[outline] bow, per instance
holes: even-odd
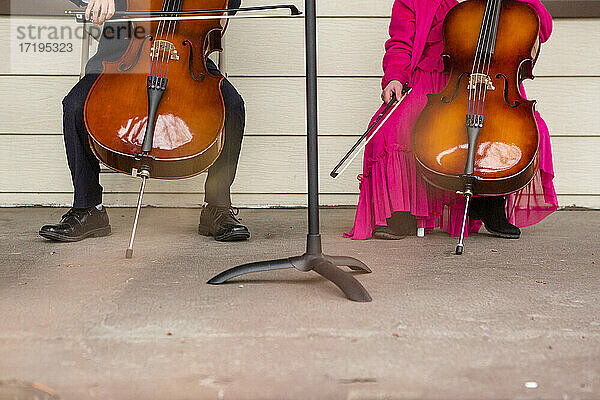
[[[257,14],[241,15],[236,13],[246,13],[244,12],[286,9],[290,11],[289,17],[295,17],[303,15],[295,5],[274,5],[272,6],[263,6],[227,9],[199,10],[173,11],[118,11],[107,21],[114,22],[172,21],[187,20],[231,19],[238,18],[274,18],[281,17],[281,15],[255,15]],[[84,11],[78,10],[67,10],[64,14],[76,17],[76,21],[81,23],[88,22],[92,22],[91,18],[86,20]],[[236,15],[212,15],[216,13],[233,13]]]

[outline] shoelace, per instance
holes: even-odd
[[[81,224],[82,218],[87,214],[89,214],[89,210],[83,209],[78,209],[72,208],[60,218],[63,221],[70,217],[72,217],[76,220]]]
[[[225,208],[219,208],[215,207],[213,213],[216,214],[215,217],[215,223],[218,223],[222,218],[226,217],[230,217],[234,219],[234,221],[239,222],[239,220],[235,217],[240,214],[238,213],[240,212],[238,208],[233,207]]]

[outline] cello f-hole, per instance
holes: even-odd
[[[459,77],[455,86],[454,91],[452,96],[448,101],[446,97],[447,96],[442,96],[440,100],[444,103],[449,103],[453,101],[457,94],[460,86],[460,82],[461,82],[463,76],[468,74],[468,72],[463,72]]]
[[[516,108],[520,105],[520,101],[516,100],[511,104],[511,103],[508,99],[508,79],[504,74],[500,73],[496,75],[496,79],[503,78],[504,82],[504,100],[506,104],[512,108]]]
[[[132,69],[138,62],[140,58],[142,50],[143,50],[144,44],[147,40],[152,41],[154,36],[150,35],[146,35],[146,36],[139,46],[136,56],[133,62],[130,66],[126,66],[126,65],[127,64],[123,63],[119,66],[119,68],[122,72],[126,72]]]
[[[183,43],[184,46],[189,46],[190,50],[189,55],[189,59],[188,61],[190,74],[195,81],[202,82],[206,76],[202,73],[201,72],[199,76],[195,76],[194,67],[193,44],[188,40],[185,40]]]

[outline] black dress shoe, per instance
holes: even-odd
[[[482,221],[487,231],[491,234],[498,237],[512,239],[518,239],[521,233],[520,229],[509,222],[506,216],[505,205],[505,198],[500,196],[491,196],[489,197],[476,197],[472,199],[468,212],[469,217],[473,219]]]
[[[95,207],[83,209],[73,208],[63,215],[60,222],[54,225],[45,225],[39,230],[39,235],[45,238],[57,241],[70,242],[79,241],[88,237],[100,237],[109,235],[111,232],[108,215],[104,206],[100,211]]]
[[[206,236],[211,236],[218,241],[240,241],[249,239],[250,233],[247,227],[241,224],[233,210],[227,207],[218,207],[207,205],[202,209],[198,230],[199,234]]]

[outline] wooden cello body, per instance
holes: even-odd
[[[137,23],[132,31],[136,32],[123,56],[117,62],[103,62],[103,72],[97,80],[87,98],[85,106],[85,121],[94,154],[108,167],[127,174],[144,169],[151,177],[171,179],[190,177],[204,171],[219,157],[224,141],[224,104],[220,89],[223,78],[209,73],[205,62],[210,53],[221,50],[221,37],[224,27],[218,18],[199,21],[153,21]],[[156,11],[217,10],[227,8],[228,0],[128,0],[128,11]]]
[[[414,128],[412,139],[414,152],[420,172],[428,182],[441,189],[464,192],[468,189],[473,195],[503,195],[519,190],[531,180],[536,172],[539,135],[534,113],[534,102],[524,99],[518,90],[523,78],[533,78],[532,69],[539,51],[539,20],[533,9],[523,3],[512,0],[470,0],[459,4],[449,11],[444,22],[444,55],[449,77],[446,87],[440,93],[428,95],[428,101]]]
[[[229,8],[229,0],[127,0],[127,11],[116,11],[110,21],[131,24],[126,31],[134,33],[123,56],[117,61],[103,62],[103,70],[87,96],[84,109],[84,118],[91,149],[99,160],[110,168],[142,179],[133,227],[126,258],[132,258],[134,241],[147,180],[151,178],[174,179],[191,177],[205,171],[218,159],[224,146],[225,106],[221,90],[224,77],[211,74],[207,66],[208,56],[215,51],[222,51],[221,40],[226,21],[240,12],[286,9],[292,18],[301,14],[295,5],[282,5]],[[88,14],[77,10],[67,10],[66,14],[75,16],[78,22],[90,21]],[[270,16],[251,15],[256,19]]]

